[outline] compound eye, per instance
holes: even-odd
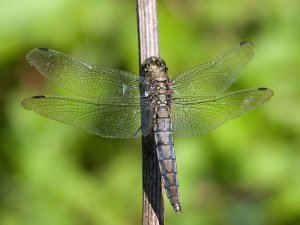
[[[166,64],[164,60],[160,60],[161,66],[166,68]]]
[[[151,61],[150,61],[147,66],[149,68],[155,64]]]

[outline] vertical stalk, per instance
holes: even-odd
[[[143,225],[164,225],[164,213],[163,190],[160,171],[155,147],[153,135],[152,133],[146,136],[142,136],[142,161],[143,197]],[[145,60],[151,56],[159,56],[158,24],[157,19],[157,7],[156,0],[137,0],[137,14],[138,26],[139,48],[139,64],[141,65]],[[144,122],[146,121],[142,121],[142,127],[151,125]]]

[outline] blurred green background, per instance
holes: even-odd
[[[31,49],[37,47],[49,47],[75,56],[89,63],[118,68],[138,73],[138,52],[135,1],[113,0],[107,1],[81,0],[0,0],[0,225],[52,225],[141,224],[141,139],[122,140],[101,138],[84,133],[76,129],[42,117],[21,108],[20,103],[23,98],[39,94],[67,95],[64,91],[40,75],[25,59],[25,54]],[[159,21],[161,56],[167,61],[171,76],[185,69],[212,59],[242,40],[248,40],[256,45],[256,56],[230,90],[236,90],[257,87],[268,87],[274,89],[275,95],[269,103],[201,137],[186,139],[174,139],[178,163],[183,213],[176,216],[165,198],[166,224],[263,225],[300,225],[300,76],[299,72],[300,56],[300,2],[295,0],[285,1],[276,0],[228,1],[167,0],[159,2]]]

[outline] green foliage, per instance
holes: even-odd
[[[106,139],[86,134],[73,128],[48,120],[21,108],[20,103],[23,98],[38,94],[59,94],[63,91],[41,76],[25,60],[25,54],[31,49],[37,47],[49,47],[75,56],[90,63],[122,69],[137,73],[138,63],[137,29],[134,1],[83,1],[69,0],[17,1],[1,0],[0,5],[0,182],[0,225],[46,225],[141,224],[141,147],[139,139],[121,140]],[[256,45],[256,55],[231,90],[235,90],[263,86],[272,88],[276,94],[269,103],[246,115],[231,122],[204,136],[187,139],[175,139],[175,147],[177,155],[183,213],[176,216],[166,200],[166,224],[270,225],[296,225],[300,223],[300,109],[299,68],[300,56],[299,1],[293,0],[288,2],[275,0],[242,2],[238,1],[177,1],[159,1],[159,22],[161,54],[169,66],[171,75],[198,64],[206,62],[241,40],[247,39]]]

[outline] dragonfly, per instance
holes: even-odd
[[[247,65],[254,55],[254,45],[246,41],[239,43],[210,62],[193,67],[178,74],[171,80],[168,75],[168,67],[163,59],[153,56],[145,60],[141,66],[139,75],[116,69],[91,65],[73,57],[57,51],[46,48],[37,48],[30,51],[25,58],[43,75],[72,93],[79,97],[66,97],[46,95],[38,95],[24,99],[21,104],[25,109],[30,110],[49,118],[72,126],[93,134],[109,138],[136,138],[142,136],[153,135],[163,183],[168,198],[175,212],[181,212],[179,192],[179,185],[174,147],[173,135],[180,137],[192,137],[204,134],[232,119],[252,110],[270,100],[274,94],[272,90],[264,87],[224,93],[236,79],[241,70]]]

